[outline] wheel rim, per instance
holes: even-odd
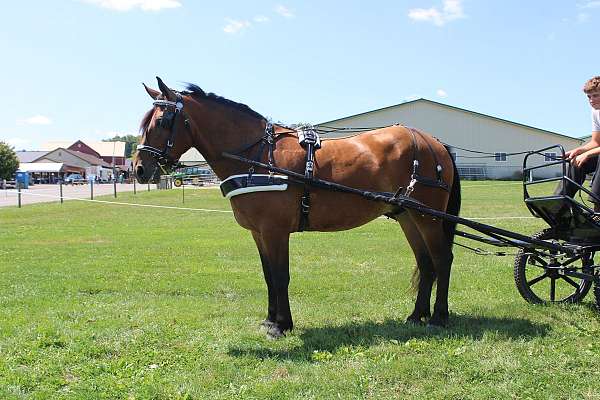
[[[530,255],[526,261],[523,270],[523,280],[526,284],[527,288],[535,298],[544,303],[565,302],[576,301],[581,293],[586,290],[586,286],[590,284],[581,278],[567,276],[561,273],[561,269],[574,270],[582,267],[587,267],[588,263],[580,257],[572,258],[558,262],[548,262],[535,255]]]

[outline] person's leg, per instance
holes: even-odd
[[[591,192],[600,198],[600,173],[599,175],[600,167],[600,157],[595,157],[596,161],[595,164],[595,168],[594,175],[592,179],[591,188]],[[594,204],[594,212],[600,212],[600,201],[590,195],[588,200]]]
[[[598,156],[595,156],[586,161],[582,167],[578,168],[572,163],[567,164],[567,177],[580,185],[584,183],[586,175],[597,170],[598,166]],[[556,195],[565,195],[573,198],[579,189],[576,185],[570,182],[566,182],[565,179],[561,180],[554,193]],[[600,180],[598,180],[598,192],[595,192],[592,188],[592,192],[600,194]]]

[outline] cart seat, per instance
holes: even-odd
[[[600,213],[596,213],[591,209],[578,202],[569,196],[560,195],[526,198],[525,203],[535,216],[542,218],[566,240],[573,240],[589,242],[600,242]]]

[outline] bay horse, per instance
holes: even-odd
[[[267,119],[247,106],[204,91],[196,85],[188,84],[186,91],[178,92],[168,87],[157,77],[160,92],[143,85],[155,104],[143,118],[140,129],[142,137],[132,166],[139,183],[155,182],[161,171],[173,166],[184,152],[195,146],[222,181],[231,176],[251,173],[247,164],[223,156],[224,152],[234,153],[265,162],[269,161],[280,168],[300,173],[305,173],[306,150],[300,144],[295,130],[277,124],[271,125]],[[389,126],[346,138],[324,139],[314,155],[314,176],[320,179],[374,192],[398,193],[401,188],[411,188],[410,197],[434,209],[457,215],[460,208],[460,183],[455,164],[447,148],[431,136],[403,126]],[[414,288],[418,289],[414,309],[406,322],[446,327],[448,321],[448,287],[453,258],[452,247],[456,224],[424,215],[416,211],[366,199],[356,194],[335,192],[319,188],[310,188],[309,224],[304,229],[312,231],[337,231],[355,228],[383,215],[398,221],[405,234],[416,259]],[[306,189],[303,185],[290,184],[286,190],[245,193],[229,198],[236,222],[250,231],[258,249],[268,293],[268,309],[266,318],[261,325],[266,328],[268,338],[279,338],[293,327],[288,295],[289,273],[289,235],[300,230],[301,208],[300,201]],[[416,159],[422,179],[433,181],[436,175],[447,187],[412,182]],[[435,280],[437,284],[433,316],[430,311],[430,298]],[[271,145],[265,145],[265,130],[272,126]]]

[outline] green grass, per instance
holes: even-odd
[[[451,326],[443,331],[408,325],[402,322],[412,310],[414,294],[408,288],[414,260],[398,225],[382,218],[360,228],[338,233],[304,233],[291,236],[291,305],[296,328],[280,341],[269,341],[257,326],[266,313],[266,290],[257,253],[249,233],[236,224],[231,214],[144,208],[69,201],[64,204],[42,204],[0,209],[0,398],[270,399],[350,399],[463,398],[600,399],[600,321],[589,296],[583,304],[566,306],[532,306],[519,297],[512,279],[512,257],[481,257],[457,247],[450,292]],[[463,182],[463,216],[477,217],[529,215],[523,204],[520,186],[487,182]],[[229,210],[229,206],[217,190],[186,191],[186,207]],[[182,206],[179,190],[119,195],[119,201]],[[512,219],[484,222],[529,235],[541,229],[544,223],[531,219]]]

